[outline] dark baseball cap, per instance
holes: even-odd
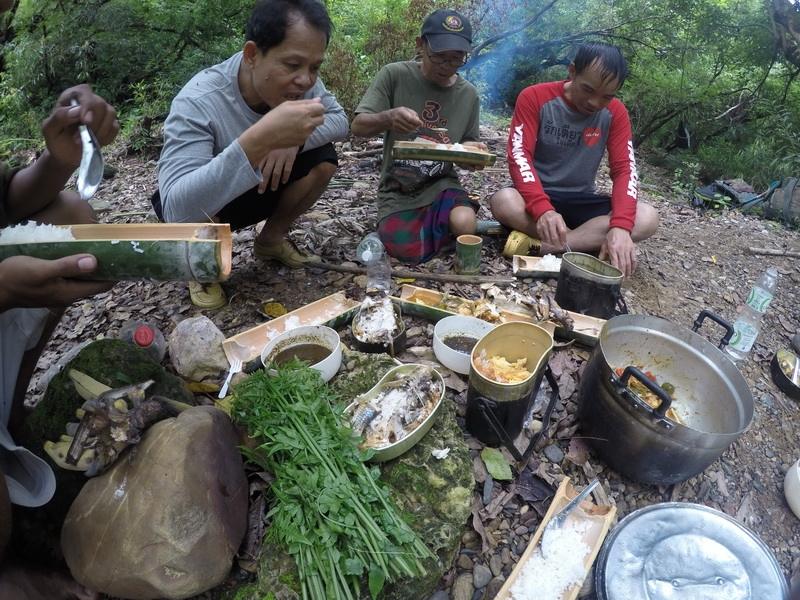
[[[472,35],[472,28],[468,19],[456,11],[447,9],[439,9],[430,14],[423,23],[421,34],[428,42],[432,52],[460,51],[468,53],[471,51]]]

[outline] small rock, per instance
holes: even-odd
[[[406,351],[419,358],[425,357],[433,358],[433,352],[431,348],[426,346],[415,346],[407,349]]]
[[[408,338],[413,338],[419,336],[425,335],[425,329],[422,327],[416,326],[408,329],[406,333]]]
[[[466,571],[472,571],[473,567],[473,562],[468,556],[464,554],[460,554],[457,563],[458,567]]]
[[[519,525],[513,532],[517,535],[522,535],[528,532],[528,527],[527,527],[523,525]]]
[[[560,464],[564,457],[563,451],[559,448],[557,444],[551,444],[544,449],[544,453],[547,459],[551,462],[556,464]]]
[[[501,559],[504,565],[509,565],[512,561],[511,553],[508,547],[503,547],[500,554]]]
[[[466,573],[458,576],[453,586],[451,594],[451,600],[471,600],[474,591],[473,580],[473,575],[470,573]]]
[[[501,558],[499,554],[494,554],[491,558],[489,564],[492,574],[496,577],[502,573],[503,563]]]
[[[495,598],[505,582],[505,579],[501,576],[495,576],[489,583],[487,587],[486,594],[485,598]]]
[[[429,600],[449,600],[449,595],[446,591],[442,590],[440,590],[436,592],[431,596],[430,596]]]
[[[481,589],[487,586],[493,575],[492,571],[484,565],[479,564],[474,566],[473,571],[473,584],[476,589]]]
[[[493,494],[493,480],[491,476],[487,474],[483,486],[483,491],[482,498],[484,505],[488,505],[491,502]]]
[[[474,544],[479,540],[478,535],[475,531],[471,529],[467,531],[462,535],[461,541],[464,546],[470,546]]]
[[[535,511],[528,511],[520,515],[520,524],[525,524],[532,520],[536,519],[538,516]]]
[[[515,551],[518,556],[521,556],[524,552],[526,548],[528,543],[527,540],[521,539],[517,542],[516,546]]]

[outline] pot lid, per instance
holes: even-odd
[[[672,502],[658,504],[635,511],[622,520],[607,538],[600,553],[595,574],[597,596],[602,600],[629,600],[634,598],[645,600],[782,600],[788,595],[788,586],[777,561],[767,546],[752,532],[724,513],[698,504]]]

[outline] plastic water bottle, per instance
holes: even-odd
[[[367,269],[367,290],[376,289],[388,293],[390,292],[391,284],[391,265],[389,257],[377,233],[373,232],[365,236],[358,245],[356,251],[356,258],[365,265]]]
[[[752,348],[760,330],[762,318],[774,296],[777,286],[778,272],[776,268],[771,267],[760,276],[750,292],[734,324],[734,335],[725,350],[735,362],[744,359]]]
[[[166,342],[164,336],[159,329],[152,324],[147,322],[135,320],[129,320],[124,324],[120,330],[119,337],[124,340],[137,346],[148,352],[153,359],[159,363],[163,360],[166,352]]]

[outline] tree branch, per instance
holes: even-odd
[[[518,26],[489,38],[473,49],[472,54],[476,57],[485,48],[505,38],[520,32],[529,27],[539,19],[556,4],[559,0],[550,0],[550,2],[532,17]]]

